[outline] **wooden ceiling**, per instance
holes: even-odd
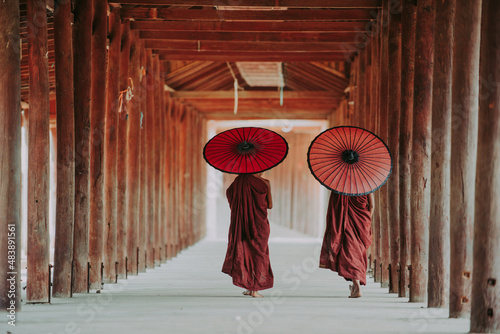
[[[344,92],[349,82],[349,62],[363,46],[364,36],[369,31],[381,5],[381,0],[158,0],[124,0],[109,3],[121,7],[122,20],[131,19],[131,29],[137,31],[147,47],[162,60],[163,77],[172,97],[194,108],[211,119],[254,118],[324,118],[334,111],[344,96]],[[281,104],[279,87],[261,87],[249,85],[238,70],[237,62],[280,62],[284,85]],[[29,83],[26,17],[26,0],[21,0],[22,76],[22,100],[28,102]],[[49,44],[49,65],[51,90],[55,89],[55,76],[52,1],[47,1]],[[234,78],[238,79],[238,114],[234,115]]]

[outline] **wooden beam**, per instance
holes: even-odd
[[[162,219],[161,214],[161,186],[160,182],[161,172],[160,174],[161,166],[161,114],[160,116],[161,106],[160,95],[163,89],[160,86],[160,70],[158,57],[153,57],[152,61],[154,81],[153,91],[154,97],[154,124],[155,142],[154,146],[155,150],[154,154],[155,166],[154,184],[155,190],[155,238],[154,243],[155,247],[154,252],[154,258],[155,266],[161,264],[161,249],[160,251],[161,244],[160,240],[161,223]]]
[[[20,283],[21,273],[21,172],[21,116],[20,107],[21,103],[20,80],[20,54],[19,1],[10,1],[2,4],[2,9],[0,13],[0,44],[5,47],[0,48],[0,66],[3,70],[0,80],[0,118],[2,122],[0,136],[0,150],[2,156],[0,166],[0,210],[0,251],[1,255],[0,260],[0,309],[8,312],[21,309],[21,287]],[[13,286],[16,292],[13,296],[8,296]],[[16,248],[9,247],[13,241]],[[19,274],[12,275],[13,271]]]
[[[54,273],[52,293],[54,297],[71,297],[71,280],[73,253],[74,217],[75,183],[75,163],[73,155],[75,148],[75,142],[73,70],[72,33],[70,17],[71,11],[71,2],[60,4],[55,2],[54,25],[57,29],[55,34],[56,56],[56,73],[57,143],[57,178],[56,211],[56,227],[54,259]]]
[[[169,31],[148,30],[144,31],[140,31],[140,38],[147,40],[182,40],[205,41],[248,42],[283,42],[306,43],[329,42],[343,42],[347,43],[355,41],[358,35],[363,33],[354,31],[350,32],[293,32],[222,32],[200,31]]]
[[[429,262],[428,307],[447,307],[449,298],[450,246],[450,169],[451,135],[452,89],[453,29],[455,2],[451,1],[436,1],[435,31],[440,33],[435,33],[434,37],[435,49],[440,51],[435,53],[433,76],[432,127],[432,148],[431,197],[429,240],[429,258],[433,260]]]
[[[105,119],[104,148],[104,182],[104,215],[105,219],[104,232],[105,239],[103,281],[106,283],[114,283],[116,277],[115,269],[117,242],[117,163],[118,115],[120,98],[119,85],[120,63],[121,31],[119,12],[119,8],[113,8],[109,16],[109,44],[108,57],[107,80],[107,105]]]
[[[178,91],[170,93],[172,97],[182,99],[201,99],[206,100],[217,99],[227,99],[234,100],[234,91]],[[339,101],[344,97],[335,92],[324,91],[284,91],[283,96],[284,100],[307,100],[312,99],[314,100],[323,99]],[[274,99],[279,100],[279,93],[274,91],[240,91],[238,94],[238,99],[244,99],[263,100]]]
[[[147,181],[147,137],[148,133],[146,116],[147,110],[147,80],[145,72],[146,68],[146,50],[144,46],[144,42],[140,40],[140,81],[139,85],[140,101],[140,178],[139,205],[139,255],[138,263],[139,265],[138,272],[146,272],[147,246],[148,243],[147,238],[148,227],[147,210]]]
[[[147,255],[147,268],[154,268],[155,264],[154,258],[155,254],[155,198],[156,194],[155,189],[155,147],[156,143],[155,138],[155,99],[153,63],[151,50],[147,50],[146,76],[147,84],[147,106],[145,114],[147,134],[147,152],[148,168],[147,172],[148,188],[148,232]]]
[[[299,21],[291,22],[269,21],[262,21],[255,25],[255,22],[233,21],[179,21],[157,20],[145,20],[143,21],[135,21],[131,22],[131,28],[137,30],[145,31],[152,30],[170,31],[171,32],[177,31],[236,32],[315,32],[358,32],[368,30],[371,26],[371,22],[363,21],[350,21],[346,22],[340,21]]]
[[[451,194],[450,203],[451,247],[450,290],[449,313],[451,318],[469,317],[471,310],[470,298],[472,285],[473,249],[470,245],[473,241],[475,192],[475,183],[477,156],[479,85],[480,43],[481,19],[481,3],[462,0],[457,0],[455,13],[453,67],[452,102],[451,169]]]
[[[480,93],[478,143],[477,157],[488,157],[487,159],[481,158],[477,161],[474,233],[474,265],[472,279],[471,322],[470,333],[491,333],[500,332],[500,286],[499,281],[500,263],[496,254],[500,254],[500,212],[498,208],[498,201],[500,197],[500,148],[500,98],[498,82],[500,82],[500,23],[498,19],[500,15],[500,2],[492,0],[482,0],[481,61],[480,78],[488,79],[487,84],[481,84]]]
[[[215,2],[211,0],[148,0],[144,1],[132,0],[120,0],[116,2],[122,4],[145,5],[178,6],[205,6],[212,7],[216,6],[243,7],[267,7],[274,8],[278,7],[297,8],[376,8],[380,7],[380,0],[338,0],[333,2],[330,0],[310,0],[306,1],[302,0],[267,0],[245,1],[237,1],[223,0]]]
[[[276,52],[272,53],[258,52],[249,52],[229,51],[225,52],[211,51],[202,52],[192,51],[182,51],[174,50],[170,51],[160,50],[153,50],[154,53],[159,55],[160,59],[168,61],[177,60],[210,61],[216,61],[223,62],[228,61],[232,62],[241,61],[253,61],[274,62],[278,61],[285,62],[297,62],[320,61],[345,61],[350,62],[352,56],[350,53],[334,52]]]
[[[91,58],[92,36],[92,0],[77,0],[74,10],[73,41],[74,89],[75,135],[75,215],[73,260],[74,264],[73,279],[73,292],[80,293],[87,291],[87,282],[89,242],[89,200],[90,192],[89,175],[90,169],[90,117],[91,85]]]
[[[187,20],[194,21],[289,21],[314,21],[353,20],[368,21],[373,19],[377,16],[377,11],[370,12],[370,10],[362,9],[314,10],[301,10],[297,9],[281,10],[218,10],[210,9],[200,10],[182,9],[160,8],[122,8],[121,13],[122,19],[160,19],[178,21],[183,21]]]
[[[45,14],[45,0],[28,0],[27,5],[29,26],[37,28],[30,31],[29,45],[30,89],[29,95],[30,109],[28,156],[28,190],[28,248],[27,303],[48,303],[50,298],[48,289],[49,267],[49,180],[50,152],[49,129],[50,124],[48,61],[45,57],[47,50],[46,15],[38,15],[41,12]]]

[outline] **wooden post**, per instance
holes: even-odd
[[[444,307],[448,306],[449,282],[450,245],[450,170],[451,137],[452,57],[453,39],[454,1],[436,2],[435,33],[434,40],[436,52],[434,61],[432,115],[432,145],[431,198],[429,240],[429,264],[428,307]]]
[[[75,142],[73,74],[73,63],[71,17],[71,2],[62,3],[54,2],[54,41],[56,72],[57,142],[57,177],[56,228],[54,258],[54,272],[52,293],[53,297],[71,297],[71,280],[73,253],[75,181],[75,169],[74,156]]]
[[[48,59],[44,56],[48,53],[47,34],[47,22],[45,0],[28,0],[27,4],[28,44],[29,48],[30,88],[29,95],[30,107],[29,138],[28,187],[28,252],[27,303],[47,303],[49,298],[47,286],[48,276],[49,254],[49,160],[50,149],[49,136],[49,127],[50,123]]]
[[[129,76],[134,85],[134,95],[128,104],[127,143],[127,223],[127,253],[129,275],[137,275],[137,270],[138,225],[139,214],[140,168],[139,160],[140,156],[140,95],[139,91],[140,81],[140,46],[138,38],[138,33],[134,32],[131,39],[129,65]]]
[[[429,224],[430,204],[431,148],[432,92],[432,72],[434,51],[433,40],[434,26],[434,7],[433,0],[418,1],[417,10],[415,60],[414,95],[412,160],[411,165],[411,187],[412,191],[411,206],[411,271],[410,302],[425,302],[427,297],[429,234]]]
[[[388,31],[390,15],[388,5],[388,0],[383,0],[383,7],[382,21],[381,19],[382,29],[381,41],[380,78],[380,107],[379,111],[380,115],[379,131],[379,135],[387,144],[388,140],[388,54]],[[380,272],[381,276],[381,287],[388,287],[389,282],[388,271],[388,266],[390,259],[389,228],[388,209],[387,186],[382,186],[379,191],[379,208],[381,244],[381,261],[382,267]]]
[[[481,1],[456,0],[456,6],[454,34],[452,108],[451,175],[451,191],[450,220],[451,230],[450,307],[450,318],[468,317],[470,313],[471,284],[473,247],[474,202],[477,143],[479,76],[479,63],[481,12]]]
[[[3,72],[0,76],[0,118],[2,122],[0,133],[0,150],[1,154],[0,169],[0,211],[0,251],[1,255],[0,260],[0,309],[7,310],[13,306],[16,310],[21,308],[21,290],[20,282],[21,270],[20,266],[21,254],[21,136],[21,119],[20,100],[21,96],[20,85],[20,24],[19,1],[10,1],[2,4],[0,15],[1,26],[0,35],[0,63]],[[12,284],[15,288],[16,292],[13,297],[8,297]],[[15,242],[15,248],[9,247],[11,241]],[[14,281],[8,281],[12,276],[14,276]]]
[[[366,61],[367,55],[366,57],[367,49],[363,49],[359,52],[358,61],[359,66],[358,69],[358,80],[357,84],[358,88],[358,106],[357,125],[362,128],[366,128],[365,122],[366,116],[366,104],[365,106],[366,98]]]
[[[130,28],[130,20],[125,20],[121,27],[121,38],[119,86],[121,101],[120,110],[118,115],[117,154],[117,181],[118,185],[117,190],[117,245],[116,249],[117,259],[117,274],[120,279],[126,277],[127,216],[127,171],[128,167],[127,160],[127,141],[128,105],[128,97],[127,90],[129,86],[128,74],[129,68],[130,44],[129,36]]]
[[[399,198],[400,214],[400,289],[398,295],[400,297],[407,297],[409,280],[407,267],[410,263],[410,238],[411,232],[410,228],[411,214],[411,164],[413,117],[414,73],[416,21],[416,8],[414,0],[407,0],[403,1],[402,16],[402,50],[401,73],[401,102],[399,172],[400,200]]]
[[[148,232],[147,255],[147,264],[148,268],[153,268],[155,265],[154,257],[155,241],[155,196],[156,196],[155,189],[155,121],[154,117],[155,113],[155,98],[154,89],[155,85],[154,78],[153,65],[152,50],[147,50],[147,64],[146,68],[147,74],[147,108],[145,117],[147,122],[147,151],[148,169],[147,173],[148,187]]]
[[[500,2],[492,0],[483,0],[482,15],[481,48],[481,60],[480,77],[487,81],[481,85],[479,108],[479,133],[477,154],[479,158],[477,162],[475,206],[474,239],[474,266],[472,278],[471,323],[471,333],[491,333],[500,332],[500,263],[497,258],[500,253],[500,214],[499,205],[500,189],[500,93],[498,83],[500,79],[500,24],[498,20],[500,16]]]
[[[139,218],[139,269],[138,267],[139,272],[145,272],[146,268],[146,256],[147,240],[146,240],[148,224],[147,217],[147,193],[148,189],[147,178],[147,130],[148,132],[146,115],[147,109],[147,97],[146,92],[147,86],[147,79],[145,74],[146,64],[146,56],[145,43],[142,39],[140,42],[140,87],[140,125],[140,171]]]
[[[87,291],[87,278],[89,243],[89,193],[90,189],[89,178],[90,152],[90,115],[91,81],[92,13],[92,0],[77,0],[73,11],[74,17],[73,33],[74,99],[75,127],[75,209],[73,263],[73,293],[82,293]]]
[[[161,247],[160,237],[161,229],[161,187],[160,171],[161,167],[161,118],[161,106],[159,92],[159,56],[154,56],[153,61],[154,84],[155,108],[154,112],[155,142],[155,244],[155,264],[160,265],[160,259],[161,253],[159,248]]]
[[[159,81],[158,90],[160,105],[160,126],[161,130],[160,135],[160,188],[161,195],[160,206],[160,227],[159,246],[161,249],[161,254],[160,258],[162,261],[166,261],[165,238],[165,234],[167,219],[166,208],[165,173],[166,164],[165,153],[165,140],[166,126],[165,122],[166,118],[166,109],[164,85],[162,69],[161,63],[159,61],[158,66],[159,71],[158,76]]]
[[[121,29],[119,12],[119,8],[113,8],[109,16],[109,43],[108,58],[107,81],[107,105],[105,119],[104,166],[104,215],[105,219],[104,230],[104,261],[103,280],[106,284],[115,282],[115,263],[117,260],[117,194],[117,147],[119,98],[120,49],[121,45]]]
[[[389,72],[388,105],[389,114],[388,129],[388,144],[392,153],[393,165],[392,174],[389,179],[387,189],[388,203],[398,203],[399,199],[399,149],[401,97],[401,6],[391,8],[391,19],[389,23],[389,37],[388,54],[391,71]],[[388,205],[388,218],[390,233],[390,264],[391,264],[389,293],[399,293],[399,275],[397,271],[400,262],[400,256],[399,205]]]
[[[94,8],[92,46],[92,82],[91,105],[91,113],[90,120],[91,124],[90,147],[90,215],[89,238],[89,261],[91,266],[90,273],[90,285],[91,289],[97,289],[101,288],[101,264],[103,260],[104,232],[104,136],[106,105],[106,66],[107,52],[106,48],[107,40],[107,0],[94,0],[93,4]]]

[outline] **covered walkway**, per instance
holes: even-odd
[[[348,283],[331,271],[319,269],[317,265],[320,240],[304,236],[273,224],[270,245],[271,260],[275,276],[274,289],[263,291],[263,300],[241,296],[242,289],[233,286],[229,277],[220,272],[226,245],[225,240],[204,240],[180,253],[177,257],[161,266],[113,285],[106,284],[101,294],[92,293],[75,295],[72,299],[54,299],[51,305],[25,305],[19,315],[19,324],[12,333],[19,334],[34,333],[197,333],[345,333],[468,333],[469,319],[448,319],[448,309],[426,309],[424,303],[408,303],[406,298],[398,298],[396,294],[390,294],[370,278],[362,299],[348,299]]]

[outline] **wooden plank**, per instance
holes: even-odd
[[[21,103],[20,80],[20,42],[19,19],[19,1],[10,1],[2,4],[2,9],[0,13],[0,44],[4,46],[0,50],[0,66],[3,70],[0,80],[0,119],[2,119],[0,135],[0,152],[1,157],[0,170],[0,212],[3,212],[0,216],[0,251],[1,255],[0,260],[0,309],[8,311],[21,309],[21,286],[20,282],[21,274],[21,176],[21,113],[17,112]],[[13,297],[8,295],[13,284],[16,292]],[[11,272],[17,272],[13,281],[8,281],[12,276]],[[15,247],[8,247],[14,242]]]
[[[28,154],[28,201],[28,254],[27,265],[28,269],[26,298],[28,303],[49,303],[48,275],[49,261],[49,170],[50,162],[49,157],[50,153],[49,130],[50,115],[49,106],[49,92],[48,63],[45,57],[47,50],[46,16],[37,14],[41,12],[45,13],[45,0],[28,0],[27,4],[28,14],[28,23],[34,29],[30,31],[29,45],[30,89],[30,112]]]
[[[103,239],[104,229],[104,137],[106,105],[106,73],[107,51],[106,47],[107,41],[107,0],[94,0],[94,14],[92,28],[92,81],[91,104],[91,112],[90,121],[91,125],[90,146],[90,215],[89,238],[89,260],[91,267],[89,276],[91,289],[101,289],[101,264],[103,260],[104,238]]]
[[[106,284],[115,282],[116,276],[115,268],[117,243],[117,160],[118,127],[119,95],[120,54],[121,40],[121,28],[118,8],[113,8],[109,16],[109,43],[108,58],[107,81],[107,105],[105,119],[104,159],[104,173],[105,177],[104,192],[104,215],[105,219],[104,232],[105,243],[104,250],[104,261],[103,280]]]
[[[57,144],[57,182],[56,205],[56,228],[54,258],[54,273],[52,293],[54,297],[71,297],[71,280],[73,253],[75,181],[75,163],[74,159],[75,141],[73,69],[72,33],[70,17],[72,5],[68,2],[63,4],[56,3],[56,10],[54,16],[54,26],[57,27],[54,41],[56,46],[56,72]]]
[[[440,51],[435,54],[433,75],[432,128],[432,154],[430,226],[429,231],[429,258],[433,260],[429,262],[428,307],[447,307],[449,298],[450,246],[450,170],[451,136],[452,88],[453,27],[455,7],[455,2],[444,2],[436,1],[435,32],[434,39],[435,49]]]
[[[302,0],[273,0],[239,1],[238,2],[227,0],[223,0],[216,2],[212,0],[158,0],[148,0],[144,1],[132,0],[121,0],[117,3],[124,4],[142,5],[181,6],[206,6],[210,7],[217,6],[228,6],[237,8],[241,6],[244,7],[276,7],[299,8],[376,8],[380,7],[380,0],[338,0],[333,2],[330,0],[310,0],[306,1]]]
[[[475,188],[478,126],[479,79],[481,14],[481,3],[461,0],[456,0],[454,39],[452,99],[451,172],[450,208],[451,242],[450,294],[449,309],[451,318],[469,317],[471,310],[471,305],[470,301],[472,284],[471,279],[473,250],[471,246],[473,239]]]
[[[477,165],[474,232],[474,265],[472,279],[471,322],[470,333],[491,333],[500,332],[500,286],[498,282],[500,270],[500,264],[496,255],[500,253],[500,210],[498,210],[498,201],[500,197],[500,148],[500,95],[498,91],[499,87],[492,84],[500,82],[500,23],[498,19],[500,15],[500,2],[491,0],[483,0],[482,5],[481,58],[480,78],[488,78],[488,84],[481,85],[480,92],[478,139],[477,157],[490,157],[486,159],[479,159]]]
[[[411,202],[411,156],[413,120],[414,73],[416,12],[416,5],[411,1],[403,1],[402,24],[402,57],[401,64],[402,68],[401,79],[401,104],[399,169],[400,179],[400,262],[401,269],[400,274],[400,290],[398,294],[399,297],[408,297],[409,274],[408,267],[410,264],[410,238],[411,232],[410,228],[411,216],[410,212]]]
[[[434,34],[434,0],[425,0],[417,4],[416,42],[415,51],[414,103],[413,116],[413,136],[411,170],[412,177],[411,182],[412,195],[411,208],[411,262],[410,285],[410,302],[425,302],[427,298],[429,233],[430,198],[431,156],[431,148],[432,136],[431,131],[432,109],[432,72],[434,53],[433,39],[428,37]]]
[[[242,61],[267,61],[274,62],[278,61],[285,62],[318,61],[351,61],[351,55],[340,52],[276,52],[272,53],[258,52],[249,52],[229,51],[225,52],[209,51],[204,52],[190,51],[179,51],[175,50],[169,51],[157,50],[153,50],[154,53],[159,55],[160,59],[169,61],[176,60],[212,61],[227,61],[231,62]]]
[[[364,9],[312,10],[301,10],[297,9],[281,10],[218,10],[208,9],[200,10],[161,8],[122,8],[121,15],[123,19],[159,19],[179,21],[189,20],[194,21],[198,20],[205,21],[309,21],[356,20],[366,21],[374,19],[374,13],[376,17],[377,12]]]
[[[170,93],[173,98],[188,99],[234,99],[234,92],[228,91],[178,91]],[[284,100],[299,99],[333,99],[339,101],[344,97],[335,92],[325,91],[284,91],[283,96]],[[274,91],[242,91],[238,93],[238,99],[278,99],[280,98],[278,93]]]
[[[148,30],[146,31],[140,31],[140,35],[141,39],[150,40],[183,40],[206,41],[225,41],[232,42],[236,41],[249,42],[285,42],[304,43],[327,42],[354,42],[359,32],[354,31],[350,32],[331,32],[327,33],[319,32],[242,32],[221,32],[199,31],[168,31]]]
[[[319,32],[348,32],[369,30],[370,23],[365,21],[350,21],[346,22],[340,21],[299,21],[291,22],[269,21],[262,21],[257,24],[255,22],[233,21],[180,21],[158,20],[144,20],[142,21],[135,21],[131,22],[131,28],[144,31],[149,30],[158,30],[175,32],[189,31],[226,32]]]

